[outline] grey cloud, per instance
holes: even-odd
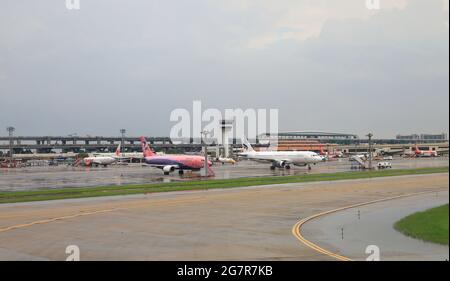
[[[0,11],[0,126],[15,125],[19,134],[90,134],[115,135],[121,127],[127,128],[131,134],[168,135],[170,128],[170,111],[178,107],[191,108],[193,99],[201,99],[205,107],[232,108],[239,107],[280,108],[280,128],[284,130],[317,129],[365,134],[369,127],[379,136],[390,137],[399,132],[433,132],[448,131],[448,30],[444,23],[449,17],[443,12],[441,0],[410,0],[407,9],[382,11],[368,19],[349,18],[327,20],[319,37],[306,40],[278,40],[261,49],[248,49],[247,44],[251,39],[265,34],[283,14],[278,11],[272,14],[255,4],[241,11],[224,9],[213,1],[130,1],[82,0],[81,11],[66,11],[62,1],[5,0]],[[292,5],[288,2],[279,1],[280,5]]]

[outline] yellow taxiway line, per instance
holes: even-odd
[[[436,191],[427,191],[425,192],[414,193],[397,196],[380,199],[362,203],[347,206],[319,213],[308,217],[303,219],[295,224],[292,229],[292,233],[297,239],[308,247],[318,252],[338,260],[343,261],[352,261],[352,259],[327,250],[308,240],[302,235],[301,229],[307,222],[320,217],[325,216],[329,214],[338,212],[349,209],[368,205],[387,201],[404,198],[408,197],[421,195],[431,193],[436,193]]]
[[[122,210],[126,210],[138,208],[151,206],[147,198],[142,201],[138,202],[126,203],[119,204],[119,207],[89,211],[85,210],[81,210],[77,213],[63,216],[50,218],[9,226],[0,229],[0,233],[2,233],[18,229],[30,227],[35,225],[46,224],[58,221],[62,221],[75,218],[87,216],[114,212]],[[184,203],[189,203],[203,201],[207,201],[207,198],[201,197],[194,197],[196,198],[184,199],[165,199],[151,204],[156,205],[170,205]]]
[[[46,219],[31,222],[7,227],[3,228],[0,228],[0,233],[22,228],[29,227],[34,225],[43,224],[74,218],[91,215],[116,211],[118,209],[104,209],[106,210],[101,210],[85,212],[64,216]]]

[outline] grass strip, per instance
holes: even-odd
[[[444,245],[449,245],[449,204],[443,206],[431,209],[426,211],[413,214],[397,222],[394,227],[399,231],[408,236],[425,241],[431,242]]]

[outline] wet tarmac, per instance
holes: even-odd
[[[68,187],[85,187],[105,185],[116,185],[150,183],[197,180],[202,179],[198,172],[188,173],[181,176],[176,172],[168,176],[164,176],[160,170],[143,165],[137,164],[129,165],[115,165],[105,168],[73,167],[65,166],[32,167],[16,169],[0,169],[0,191],[9,191],[63,188]],[[278,169],[274,171],[269,169],[270,164],[262,163],[258,163],[251,161],[241,161],[235,165],[226,165],[216,164],[213,168],[215,172],[214,179],[225,179],[249,177],[293,175],[298,175],[312,173],[326,173],[351,171],[351,164],[348,159],[340,159],[316,164],[310,172],[306,167],[296,167],[290,170]],[[418,159],[396,159],[391,161],[394,169],[401,169],[429,167],[449,166],[449,158],[420,158]]]
[[[394,224],[401,219],[411,214],[449,203],[449,191],[444,191],[388,201],[347,210],[325,216],[307,223],[303,228],[304,236],[311,241],[332,252],[358,260],[365,260],[369,255],[364,252],[369,245],[375,245],[380,249],[380,260],[444,261],[449,259],[449,245],[442,245],[426,242],[408,237],[394,229]]]
[[[427,191],[432,192],[446,192],[448,198],[448,174],[422,175],[329,182],[303,183],[226,189],[103,197],[6,204],[0,204],[0,260],[63,260],[67,259],[66,248],[69,244],[79,246],[81,260],[262,260],[335,260],[330,257],[311,249],[298,241],[291,232],[293,226],[301,219],[321,212],[353,204],[400,195]],[[380,244],[383,258],[388,252],[384,243],[392,243],[387,240],[372,242]],[[402,260],[405,256],[400,252],[392,252],[388,258]],[[391,216],[385,221],[390,224]],[[364,212],[364,222],[368,215]]]

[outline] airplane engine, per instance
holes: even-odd
[[[284,168],[286,166],[286,162],[284,161],[276,161],[275,163],[275,167],[280,168]]]
[[[173,166],[167,165],[169,166],[165,166],[163,167],[163,171],[166,175],[167,174],[174,171],[175,169],[175,167]]]

